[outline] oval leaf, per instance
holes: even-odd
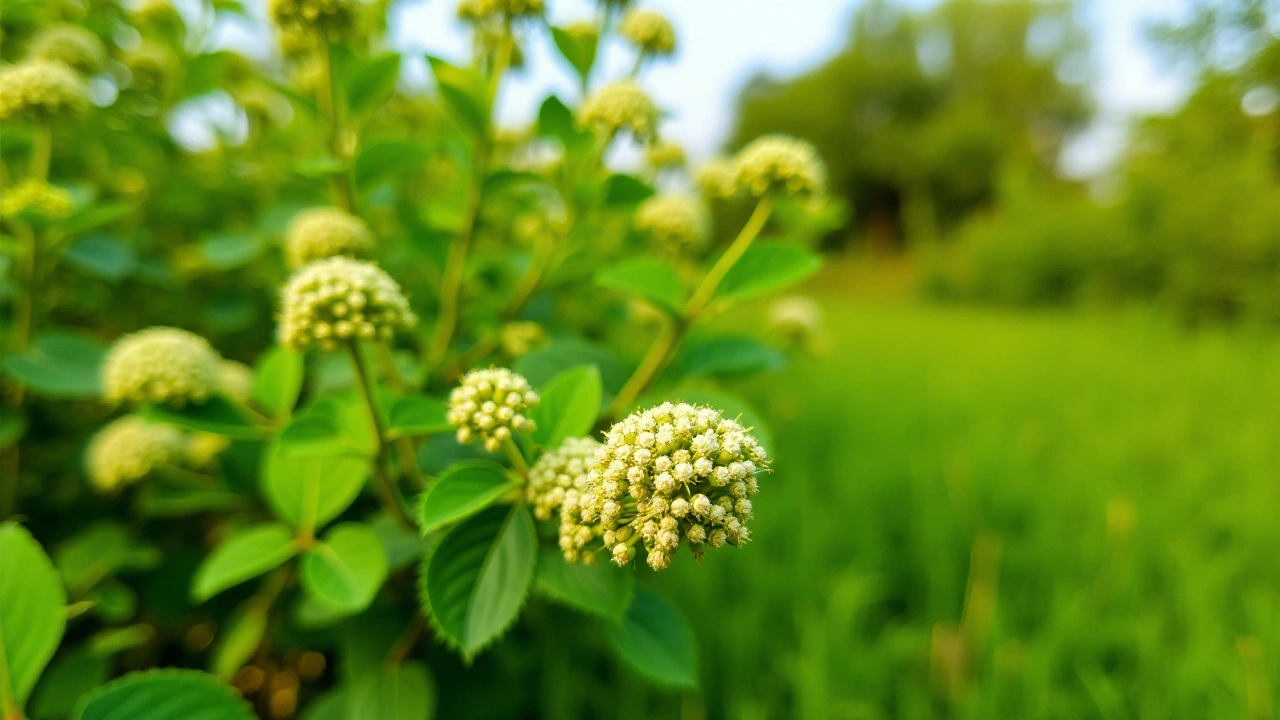
[[[253,397],[256,402],[276,416],[286,415],[291,412],[297,400],[304,378],[303,355],[281,346],[274,346],[259,360],[254,370]]]
[[[533,435],[535,441],[546,447],[557,447],[565,438],[586,436],[591,430],[599,414],[603,391],[599,370],[593,365],[582,365],[564,371],[551,380],[540,393],[541,400],[531,413],[536,425]]]
[[[221,396],[213,396],[200,405],[189,404],[179,408],[160,405],[151,406],[142,411],[141,415],[152,421],[169,423],[186,429],[215,434],[234,439],[250,440],[263,438],[267,430],[249,420],[244,411],[231,401]]]
[[[534,576],[537,539],[532,519],[524,505],[493,507],[454,528],[443,538],[428,562],[424,583],[431,614],[439,631],[468,661],[503,634],[516,619]]]
[[[452,428],[446,418],[448,406],[443,402],[434,398],[419,396],[409,396],[400,399],[390,407],[387,434],[393,438],[449,432]]]
[[[435,715],[436,695],[434,683],[426,666],[420,662],[410,661],[399,665],[383,666],[371,671],[357,679],[348,692],[346,718],[377,718],[381,720],[428,720]]]
[[[22,717],[21,710],[36,681],[56,650],[65,630],[66,597],[61,580],[53,565],[39,544],[24,527],[11,522],[0,524],[0,672],[0,717]]]
[[[715,298],[740,300],[776,291],[807,278],[813,274],[821,267],[822,261],[820,256],[810,250],[794,244],[774,241],[759,241],[750,247],[724,277],[715,293]]]
[[[301,580],[307,591],[332,609],[351,614],[361,611],[372,602],[388,573],[387,553],[376,533],[365,525],[354,523],[345,523],[336,526],[329,531],[323,540],[307,550],[301,562]]]
[[[5,373],[33,391],[45,395],[60,397],[92,397],[100,395],[99,369],[107,348],[94,339],[78,334],[56,332],[42,335],[23,353],[5,357],[0,364]]]
[[[115,236],[104,234],[88,234],[74,241],[65,251],[63,258],[69,265],[87,274],[106,280],[114,282],[126,277],[135,267],[137,260],[134,250]]]
[[[106,685],[85,696],[78,705],[76,720],[229,720],[255,720],[256,716],[248,705],[235,690],[218,682],[213,676],[193,670],[164,669],[133,673]]]
[[[200,565],[193,578],[192,596],[198,603],[228,588],[262,574],[284,563],[295,555],[294,535],[286,525],[278,523],[257,526],[243,530],[225,539]]]
[[[518,485],[504,468],[490,461],[477,460],[459,462],[446,469],[424,496],[420,508],[419,517],[421,529],[425,533],[444,525],[464,519],[489,506]]]
[[[264,493],[277,516],[296,527],[316,529],[343,512],[357,498],[371,469],[368,456],[343,443],[341,433],[333,419],[316,414],[309,414],[295,418],[268,450],[268,458],[262,480]]]
[[[596,277],[596,282],[600,285],[631,295],[639,297],[675,314],[680,314],[685,300],[685,291],[682,283],[675,271],[666,263],[652,257],[641,257],[624,261],[601,271]]]
[[[620,623],[609,628],[609,638],[612,646],[619,656],[639,673],[663,685],[685,688],[696,687],[698,683],[697,672],[698,660],[695,639],[687,620],[680,611],[656,593],[640,587]]]
[[[631,601],[634,591],[634,574],[626,568],[619,568],[608,562],[591,565],[567,562],[560,551],[545,547],[540,553],[536,577],[538,589],[545,595],[557,601],[579,610],[614,620],[619,620]]]

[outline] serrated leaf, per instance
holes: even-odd
[[[728,272],[717,288],[715,295],[717,299],[741,300],[777,291],[807,278],[817,272],[822,263],[821,257],[810,250],[794,244],[774,241],[758,241],[751,246]]]
[[[698,686],[698,658],[696,642],[688,621],[680,611],[656,593],[645,588],[638,588],[632,601],[621,621],[609,627],[608,634],[611,646],[624,661],[640,674],[662,685],[681,688],[692,688]]]
[[[322,539],[305,552],[300,566],[301,580],[307,591],[333,609],[348,614],[360,612],[372,602],[388,573],[387,553],[376,533],[367,526],[356,523],[344,523],[331,528]]]
[[[620,568],[608,562],[602,562],[591,565],[567,562],[562,553],[554,548],[542,548],[539,556],[536,579],[538,589],[545,595],[557,601],[579,610],[614,620],[619,620],[628,607],[634,593],[634,573],[627,568]]]
[[[278,345],[268,350],[258,362],[254,369],[253,398],[262,407],[276,416],[287,416],[295,405],[303,383],[305,371],[302,354]]]
[[[380,720],[430,720],[435,714],[436,698],[435,685],[427,668],[422,662],[410,661],[395,665],[385,665],[368,672],[354,681],[346,697],[346,718],[376,718]]]
[[[553,449],[567,438],[584,436],[589,434],[599,414],[603,394],[600,373],[595,365],[581,365],[564,371],[547,383],[540,393],[541,401],[530,413],[536,424],[533,435],[535,442]]]
[[[453,528],[441,541],[428,561],[424,583],[425,593],[438,630],[468,661],[503,634],[516,620],[534,576],[537,539],[532,519],[524,505],[493,507]]]
[[[424,496],[419,509],[419,519],[422,532],[426,533],[447,524],[464,519],[486,508],[518,485],[502,466],[483,460],[457,462],[448,468],[437,478]]]
[[[143,410],[140,414],[150,421],[167,423],[190,430],[215,434],[234,439],[250,440],[263,438],[268,433],[267,429],[251,421],[242,409],[223,396],[214,396],[200,404],[188,404],[179,408],[160,405],[153,405]]]
[[[453,428],[446,418],[448,406],[443,402],[434,398],[414,395],[401,398],[392,405],[388,413],[388,422],[387,433],[390,439],[396,438],[450,432]]]
[[[67,264],[89,275],[113,282],[119,281],[130,274],[136,265],[137,258],[132,248],[116,237],[108,234],[88,234],[79,238],[68,246],[62,257]]]
[[[265,573],[291,559],[297,552],[293,532],[284,523],[269,523],[242,530],[223,540],[201,564],[194,575],[191,595],[196,602],[202,602],[228,588]]]
[[[0,523],[0,717],[21,717],[21,711],[39,676],[52,657],[64,633],[66,621],[66,595],[57,572],[39,544],[24,527],[12,522]]]
[[[41,335],[24,353],[5,357],[0,364],[6,374],[34,392],[55,397],[93,397],[101,394],[99,370],[107,348],[95,339],[83,335],[63,332],[52,332]]]
[[[165,669],[132,673],[106,685],[85,696],[77,705],[76,720],[212,720],[257,720],[253,711],[234,689],[220,683],[212,675],[190,670]]]
[[[596,276],[596,284],[644,299],[676,315],[681,313],[686,297],[684,286],[674,269],[664,262],[653,257],[640,257],[623,261],[602,270]]]

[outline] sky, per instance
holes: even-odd
[[[683,145],[694,160],[716,155],[730,131],[736,95],[756,72],[766,71],[775,77],[794,76],[820,64],[843,46],[851,16],[861,0],[641,0],[640,5],[665,13],[675,25],[680,43],[677,56],[648,68],[642,81],[669,116],[663,127],[664,136]],[[1179,79],[1156,64],[1143,40],[1144,22],[1181,13],[1186,0],[1083,0],[1080,10],[1084,22],[1094,33],[1099,114],[1098,123],[1069,148],[1063,160],[1064,171],[1081,177],[1100,173],[1122,148],[1127,120],[1137,114],[1167,109],[1177,103],[1184,88]],[[468,56],[468,31],[454,18],[455,0],[403,0],[395,5],[390,22],[393,46],[407,54],[428,53],[464,63]],[[546,33],[534,33],[525,49],[528,68],[505,84],[499,107],[501,121],[512,126],[530,122],[545,94],[555,91],[567,99],[577,94],[571,72],[557,54]],[[549,18],[555,25],[593,16],[595,4],[590,0],[549,0]],[[623,76],[630,66],[628,51],[619,45],[604,49],[600,77]],[[417,61],[406,66],[408,77],[426,78],[425,62]],[[926,9],[937,0],[903,0],[905,4]]]

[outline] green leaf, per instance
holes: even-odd
[[[89,526],[61,544],[54,553],[55,563],[59,570],[65,586],[75,595],[81,595],[98,582],[122,570],[137,569],[149,569],[157,566],[163,559],[158,550],[153,546],[134,540],[124,526],[114,522],[102,521]]]
[[[623,206],[635,205],[655,194],[653,187],[636,177],[624,174],[612,174],[605,183],[605,203],[614,206],[625,205]]]
[[[541,401],[530,414],[537,425],[532,436],[536,442],[548,448],[556,447],[567,438],[584,436],[589,434],[599,414],[603,394],[600,373],[595,365],[581,365],[562,372],[546,384],[540,392]]]
[[[344,442],[344,434],[332,419],[314,415],[302,415],[294,420],[268,450],[268,458],[262,480],[267,501],[278,517],[299,528],[319,528],[345,510],[356,499],[364,485],[370,469],[370,458]]]
[[[589,74],[596,58],[598,45],[598,40],[591,38],[579,38],[559,27],[551,26],[554,43],[564,58],[584,80]]]
[[[517,360],[514,369],[529,380],[536,387],[541,387],[558,374],[577,365],[591,364],[599,368],[604,388],[608,393],[615,393],[623,386],[631,370],[607,347],[576,337],[567,337],[554,340],[546,346],[529,353]]]
[[[493,507],[453,528],[440,542],[428,562],[424,582],[425,595],[438,630],[469,661],[481,650],[501,636],[515,621],[523,604],[534,575],[537,539],[532,519],[524,505]]]
[[[676,315],[681,314],[686,298],[686,294],[683,284],[673,268],[668,264],[654,257],[640,257],[623,261],[602,270],[596,275],[596,281],[599,285],[642,298]]]
[[[218,640],[213,650],[209,668],[214,675],[225,681],[229,681],[239,669],[249,661],[260,646],[267,629],[268,615],[265,600],[258,596],[252,596],[244,602],[228,620],[222,625]]]
[[[698,686],[698,658],[696,642],[688,621],[680,611],[660,596],[645,588],[639,588],[620,623],[610,627],[608,633],[611,645],[619,656],[637,672],[662,685],[681,688],[692,688]]]
[[[94,653],[103,657],[109,657],[139,647],[155,638],[155,630],[151,625],[143,623],[128,626],[107,628],[93,635],[85,645]]]
[[[354,168],[355,181],[362,190],[368,190],[369,186],[403,172],[424,166],[430,157],[430,153],[422,144],[404,141],[389,141],[369,145],[362,150],[356,161]]]
[[[265,245],[257,235],[251,233],[214,234],[201,240],[198,246],[200,256],[206,265],[214,270],[226,271],[240,267],[259,257],[265,249]]]
[[[399,399],[390,407],[387,433],[390,438],[394,438],[450,432],[453,426],[446,420],[447,404],[432,397],[413,395]]]
[[[101,394],[99,371],[107,347],[87,336],[62,332],[51,332],[41,336],[23,353],[5,357],[0,365],[6,374],[34,392],[55,397],[94,397]]]
[[[0,414],[0,449],[6,448],[20,440],[25,434],[28,424],[25,414],[16,409],[12,409]]]
[[[372,602],[388,573],[387,552],[377,534],[366,525],[355,523],[342,523],[330,529],[324,538],[305,552],[300,567],[302,584],[308,592],[334,609],[350,614],[362,611]]]
[[[214,396],[200,404],[188,404],[180,408],[176,408],[162,405],[151,405],[139,414],[151,421],[167,423],[190,430],[215,434],[234,439],[250,440],[263,438],[269,430],[250,421],[243,410],[227,398],[220,396]]]
[[[436,701],[435,685],[427,668],[422,662],[410,661],[395,665],[384,665],[363,675],[354,682],[347,694],[347,718],[366,718],[382,720],[429,720],[435,715]]]
[[[199,566],[193,579],[192,596],[196,602],[202,602],[228,588],[267,572],[292,558],[297,552],[293,532],[283,523],[269,523],[242,530],[223,540]]]
[[[32,694],[30,704],[30,715],[33,720],[64,720],[73,712],[76,702],[81,696],[107,681],[110,676],[111,664],[110,659],[91,652],[86,648],[81,647],[59,655],[41,677]]]
[[[24,527],[12,522],[0,523],[0,717],[21,717],[21,709],[41,673],[52,657],[64,633],[66,620],[66,597],[60,578],[40,545]]]
[[[756,339],[743,336],[714,336],[691,338],[684,343],[672,367],[685,377],[743,374],[780,367],[784,361],[783,353]]]
[[[439,92],[462,126],[479,136],[483,136],[487,130],[489,122],[488,104],[485,98],[486,84],[474,71],[457,67],[437,57],[426,56],[435,77]]]
[[[59,225],[62,232],[69,236],[75,236],[112,223],[129,215],[133,212],[133,206],[122,203],[90,204],[79,209]]]
[[[263,408],[269,411],[276,417],[287,416],[292,411],[302,387],[305,371],[303,358],[301,354],[282,346],[276,345],[266,352],[254,368],[253,398]]]
[[[810,250],[794,244],[774,241],[757,241],[744,254],[725,276],[716,290],[715,298],[740,300],[777,291],[807,278],[817,272],[822,263],[821,257]]]
[[[627,568],[619,568],[608,562],[601,562],[593,565],[566,562],[562,553],[555,548],[543,548],[540,552],[537,568],[536,582],[538,588],[544,595],[576,609],[613,620],[619,620],[628,607],[634,593],[634,573]]]
[[[201,95],[214,90],[222,85],[226,67],[231,57],[231,53],[221,50],[212,52],[195,54],[184,62],[183,85],[180,93],[180,97],[191,97]]]
[[[455,463],[444,471],[424,496],[419,509],[419,519],[422,532],[426,533],[444,525],[464,519],[484,509],[518,486],[504,468],[490,461],[475,460]]]
[[[215,488],[190,487],[153,483],[146,487],[141,499],[142,512],[149,517],[178,517],[208,512],[224,512],[249,505],[247,498],[234,492]]]
[[[541,136],[559,139],[567,149],[574,149],[586,146],[592,142],[592,137],[591,133],[578,129],[572,112],[556,95],[549,95],[540,106],[537,121],[538,132]]]
[[[353,115],[358,116],[366,114],[376,109],[390,100],[395,93],[401,62],[400,55],[393,53],[387,53],[360,62],[359,66],[352,73],[346,85],[347,104]]]
[[[133,249],[113,235],[101,234],[90,234],[79,238],[68,246],[62,257],[67,264],[89,275],[113,282],[119,281],[128,275],[136,265],[137,259]]]
[[[220,683],[212,675],[192,670],[162,669],[132,673],[101,687],[83,698],[78,705],[74,720],[257,720],[251,708],[234,689]]]

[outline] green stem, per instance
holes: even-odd
[[[29,169],[29,175],[32,179],[43,182],[47,180],[51,161],[53,140],[52,135],[52,126],[45,120],[37,124],[33,138]]]
[[[773,198],[766,194],[759,202],[755,210],[737,237],[706,275],[686,306],[686,316],[692,319],[705,308],[712,299],[721,281],[748,249],[763,228],[773,208]]]
[[[385,449],[386,432],[376,400],[376,389],[361,352],[357,341],[351,340],[347,345],[357,380],[356,386],[360,391],[370,419],[370,424],[376,440],[376,453],[373,464],[374,487],[384,508],[399,524],[408,529],[415,528],[399,489],[393,482],[387,469],[387,459]]]
[[[353,214],[356,209],[354,183],[345,141],[345,114],[344,105],[334,71],[332,47],[326,42],[321,45],[322,60],[321,65],[323,75],[318,93],[317,103],[328,125],[329,133],[329,149],[332,156],[342,164],[343,168],[342,172],[331,177],[331,184],[336,206]]]
[[[522,453],[511,438],[507,438],[503,444],[503,449],[508,458],[511,462],[514,469],[523,477],[528,475],[529,467]]]
[[[684,334],[686,326],[684,320],[672,319],[665,323],[636,370],[616,396],[608,411],[608,417],[617,417],[629,407],[666,365]]]

